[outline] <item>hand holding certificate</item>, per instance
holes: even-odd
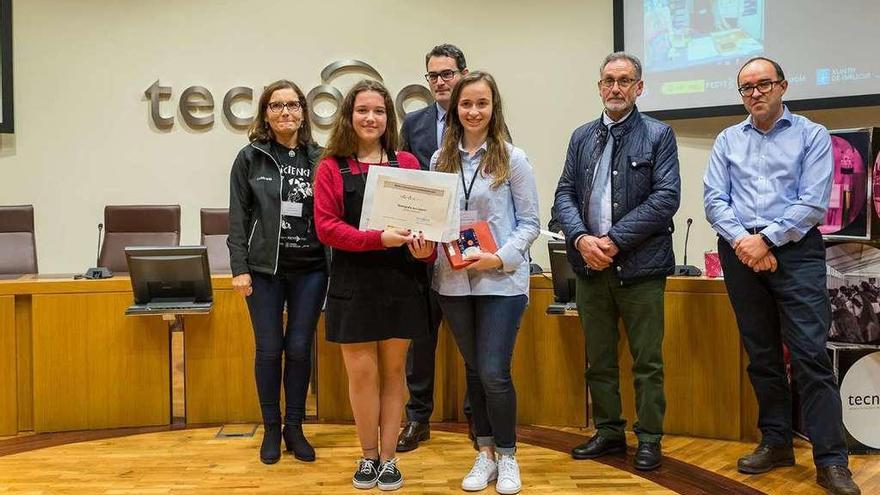
[[[456,174],[404,169],[393,167],[371,167],[367,178],[359,230],[409,229],[414,233],[421,232],[425,240],[436,241],[450,241],[458,238],[458,214],[459,210],[458,193],[459,182]]]

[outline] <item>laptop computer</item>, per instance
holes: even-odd
[[[127,308],[125,315],[198,314],[209,313],[213,305],[212,288],[206,246],[175,246],[173,247],[125,247],[125,254],[128,265],[134,298],[133,304]]]
[[[559,240],[551,240],[547,242],[548,247],[554,295],[554,302],[549,305],[547,311],[548,314],[563,314],[568,311],[576,310],[575,294],[576,276],[567,258],[565,241]]]

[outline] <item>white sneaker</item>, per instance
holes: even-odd
[[[466,491],[479,491],[486,488],[489,482],[493,481],[497,478],[498,472],[496,462],[492,459],[484,452],[480,452],[476,459],[472,468],[462,481],[461,488]]]
[[[496,485],[496,491],[500,494],[507,495],[511,495],[519,493],[522,487],[518,463],[513,455],[500,455],[497,465],[498,475]]]

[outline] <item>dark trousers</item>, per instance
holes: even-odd
[[[408,421],[416,421],[422,423],[428,423],[433,412],[434,402],[435,357],[440,325],[442,320],[442,310],[437,300],[437,294],[431,289],[429,296],[430,325],[428,333],[412,339],[407,355],[406,370],[407,385],[410,396],[406,406],[406,413]],[[470,418],[471,413],[469,400],[466,394],[464,402],[464,414]]]
[[[813,448],[814,463],[818,466],[847,465],[847,452],[842,423],[842,407],[838,389],[826,347],[827,334],[830,326],[830,305],[826,284],[826,266],[824,244],[818,229],[814,228],[799,241],[772,249],[779,265],[775,274],[768,271],[756,273],[740,262],[729,243],[719,237],[718,248],[729,297],[736,316],[743,344],[750,360],[748,371],[759,405],[758,424],[765,444],[792,445],[792,399],[784,364],[782,344],[790,349],[792,371],[802,403],[802,413]]]
[[[300,424],[305,416],[305,404],[311,372],[312,345],[326,290],[328,277],[325,270],[308,272],[280,273],[272,276],[252,272],[252,294],[246,298],[255,335],[255,377],[263,420],[267,424],[277,424],[281,422],[280,407],[280,390],[283,377],[286,405],[284,419],[285,424]],[[286,330],[283,326],[283,312],[286,303],[288,312]],[[283,376],[282,370],[282,353],[284,357]]]
[[[494,445],[500,454],[514,454],[516,442],[516,394],[510,371],[512,355],[521,319],[527,303],[527,296],[447,296],[438,295],[437,299],[445,315],[465,363],[467,382],[475,434],[480,445]]]
[[[633,428],[640,442],[658,443],[662,437],[665,411],[664,376],[662,349],[664,330],[664,303],[665,277],[654,277],[622,284],[613,271],[613,267],[587,277],[577,276],[576,299],[581,324],[585,334],[588,367],[585,375],[591,398],[594,423],[598,434],[608,439],[624,439],[626,422],[621,416],[622,412],[619,383],[618,345],[619,341],[619,321],[622,317],[627,334],[630,352],[633,358],[633,371],[637,415],[638,419]]]

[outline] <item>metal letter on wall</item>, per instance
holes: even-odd
[[[160,86],[158,78],[144,93],[146,97],[150,99],[150,113],[155,126],[159,128],[168,128],[174,125],[174,117],[162,117],[160,113],[160,100],[169,99],[171,95],[171,86]]]
[[[232,105],[236,99],[246,99],[251,102],[253,101],[253,92],[252,88],[238,86],[230,89],[225,95],[223,103],[223,112],[226,119],[231,126],[238,128],[248,128],[254,120],[255,116],[243,117],[237,116],[232,110]]]
[[[407,113],[404,108],[404,102],[410,98],[415,98],[423,100],[429,105],[433,103],[433,95],[430,90],[422,85],[417,84],[413,84],[405,87],[399,92],[395,100],[395,108],[400,122],[402,122]]]
[[[352,59],[335,61],[327,66],[321,71],[322,83],[308,92],[306,98],[309,109],[309,117],[316,126],[325,128],[331,126],[337,116],[344,97],[341,91],[329,83],[341,73],[350,72],[370,77],[382,83],[384,79],[375,68],[363,61]],[[181,117],[189,127],[197,129],[211,126],[214,122],[214,102],[212,94],[207,88],[200,86],[190,86],[181,93],[179,101],[179,109]],[[236,100],[247,100],[253,107],[253,88],[238,86],[227,91],[223,99],[223,115],[230,126],[239,129],[245,129],[251,125],[257,112],[249,116],[239,116],[231,109]],[[174,123],[174,116],[163,117],[160,112],[160,101],[171,98],[172,90],[171,86],[161,86],[158,79],[143,93],[150,101],[150,111],[152,120],[157,128],[170,129]],[[398,120],[401,124],[406,114],[404,105],[407,100],[414,98],[422,100],[429,104],[433,103],[433,96],[428,88],[419,84],[411,84],[399,91],[394,101],[394,107],[398,115]],[[332,113],[320,116],[315,110],[315,101],[326,97],[334,102]]]
[[[309,109],[310,118],[314,124],[320,127],[327,127],[332,125],[339,107],[342,104],[343,96],[339,90],[334,87],[327,84],[321,84],[310,91],[306,97]],[[335,108],[332,114],[324,116],[316,114],[314,101],[321,96],[326,96],[334,100],[335,104]]]
[[[192,86],[185,89],[181,95],[179,104],[181,115],[187,125],[193,128],[207,127],[213,124],[214,120],[213,110],[214,106],[213,96],[206,88],[199,86]],[[197,110],[202,110],[210,112],[207,116],[198,117],[193,112]]]
[[[334,122],[339,106],[341,106],[343,99],[342,93],[334,87],[328,84],[329,80],[339,73],[345,71],[352,71],[363,72],[374,77],[382,83],[383,79],[376,69],[363,61],[355,60],[342,60],[331,63],[321,71],[322,84],[312,89],[308,94],[306,99],[308,104],[310,117],[313,123],[320,127],[328,127]],[[326,96],[335,101],[335,109],[330,115],[319,115],[315,110],[314,100],[322,96]]]

